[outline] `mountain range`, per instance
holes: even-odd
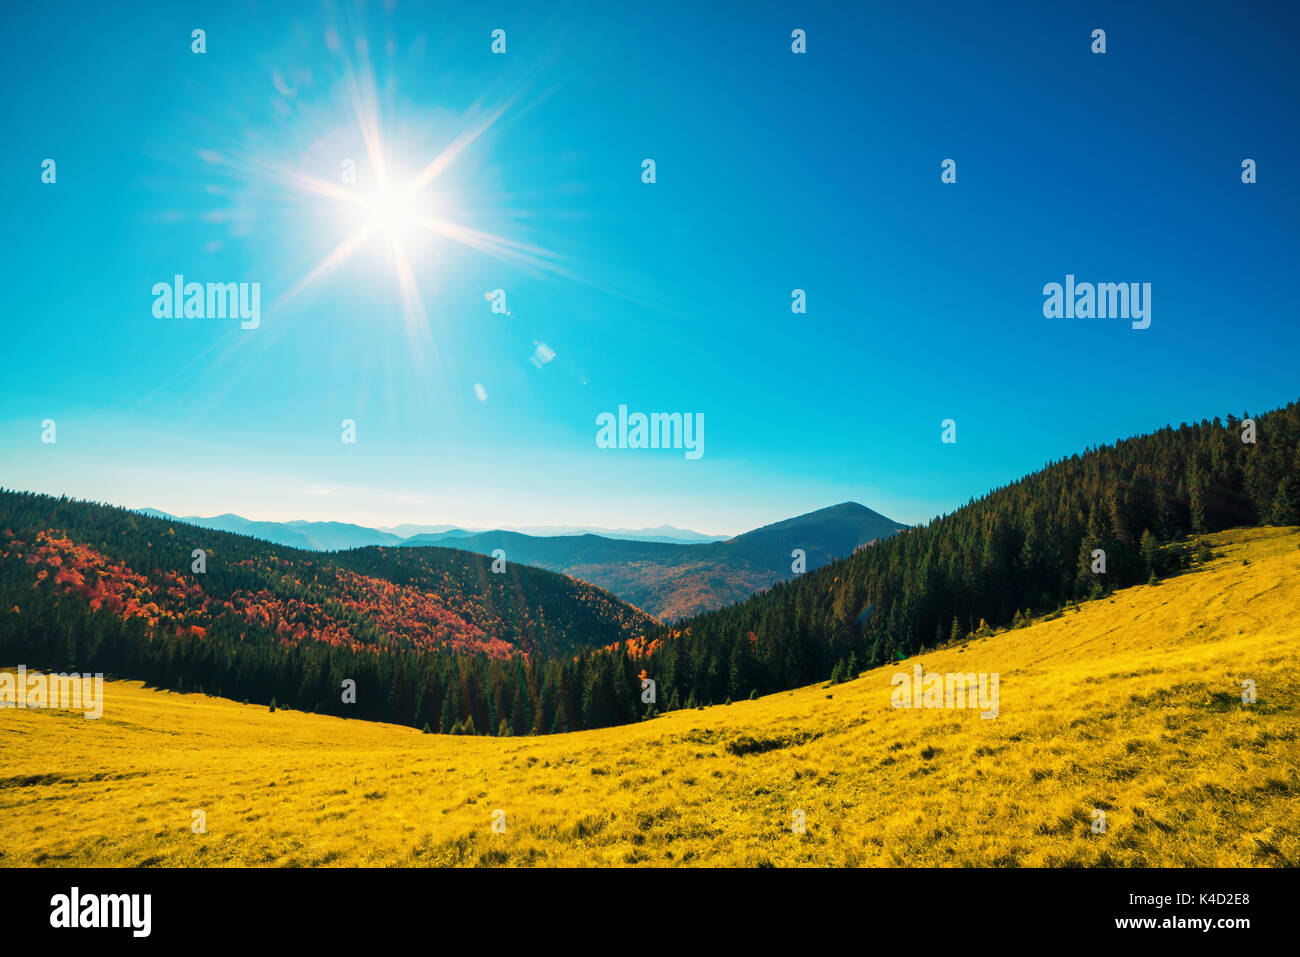
[[[652,716],[640,703],[668,712],[755,698],[826,680],[839,684],[870,667],[987,639],[997,630],[1060,620],[1085,601],[1144,583],[1160,586],[1216,559],[1207,537],[1232,529],[1300,526],[1300,402],[1241,420],[1234,416],[1165,428],[1063,458],[927,523],[872,542],[875,530],[897,525],[858,504],[844,503],[718,542],[693,545],[621,541],[592,535],[533,537],[505,531],[460,537],[457,545],[373,546],[330,552],[301,550],[105,505],[0,488],[0,658],[38,668],[131,676],[174,690],[200,688],[223,697],[397,723],[453,734],[540,734],[632,723]],[[671,611],[751,589],[753,597],[682,619]],[[642,595],[639,609],[591,581],[601,576]],[[588,581],[531,565],[545,559],[582,571]],[[790,576],[792,554],[802,551],[806,572],[768,586],[762,580]],[[658,697],[646,702],[635,693],[649,677]],[[670,609],[657,621],[644,611],[656,603]],[[1242,442],[1244,420],[1258,442]],[[483,552],[504,549],[507,562]],[[355,685],[355,701],[339,694]]]
[[[309,550],[332,551],[376,545],[400,545],[417,536],[423,536],[423,543],[459,538],[492,531],[487,529],[469,529],[452,525],[430,525],[404,524],[393,526],[370,527],[341,522],[296,520],[284,522],[256,521],[231,513],[208,517],[198,516],[177,516],[155,508],[142,508],[135,510],[145,515],[222,531],[251,535],[273,543]],[[665,524],[654,528],[636,529],[611,529],[594,526],[556,526],[504,527],[500,530],[540,537],[592,534],[611,539],[693,544],[726,540],[727,536],[706,534]]]
[[[908,527],[859,504],[846,502],[756,529],[724,541],[667,525],[652,529],[603,529],[599,535],[583,528],[558,527],[481,531],[448,526],[401,525],[384,529],[337,522],[259,522],[229,513],[213,517],[173,516],[155,509],[139,509],[144,515],[248,536],[303,550],[336,551],[369,546],[437,546],[457,548],[486,555],[502,548],[507,560],[566,574],[600,587],[660,619],[668,622],[729,605],[795,575],[795,549],[804,551],[803,570],[810,571]]]
[[[634,529],[622,528],[612,529],[595,526],[555,526],[503,527],[504,530],[542,537],[589,534],[595,534],[606,538],[642,541],[660,541],[681,544],[690,544],[726,540],[728,536],[710,535],[665,524],[652,528]],[[391,527],[378,527],[376,531],[394,534],[404,539],[419,535],[443,534],[453,537],[489,531],[489,529],[469,529],[448,525],[421,525],[403,524]]]

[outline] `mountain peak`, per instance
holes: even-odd
[[[846,550],[832,554],[846,555],[859,545],[871,539],[888,536],[908,527],[856,502],[846,501],[764,526],[736,537],[733,542],[754,538],[766,539],[775,536],[797,535],[803,532],[816,535],[823,541],[826,532],[838,533],[837,543]],[[849,544],[849,539],[859,539]],[[799,547],[796,543],[790,547]]]

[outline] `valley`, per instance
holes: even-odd
[[[326,866],[330,865],[575,866],[1298,866],[1300,853],[1297,644],[1300,640],[1300,528],[1233,529],[1206,536],[1208,559],[1155,585],[1136,585],[1034,620],[876,668],[840,684],[819,683],[732,704],[677,711],[624,726],[537,737],[431,736],[409,728],[242,704],[201,694],[150,690],[137,681],[108,681],[101,720],[50,710],[0,710],[0,866]],[[893,708],[891,677],[919,665],[926,671],[1000,674],[1000,711],[993,721],[973,710]],[[1254,681],[1258,698],[1243,704],[1242,681]],[[206,832],[191,829],[201,809]]]

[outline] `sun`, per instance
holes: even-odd
[[[400,240],[409,227],[415,223],[416,219],[411,204],[411,198],[403,191],[382,189],[362,200],[369,225],[374,232],[395,241]]]
[[[411,252],[429,239],[454,242],[515,266],[568,278],[573,277],[560,263],[561,257],[545,248],[476,229],[445,217],[443,205],[449,198],[436,190],[437,180],[509,109],[513,98],[489,109],[471,111],[462,117],[459,132],[421,168],[409,166],[398,158],[398,149],[384,137],[374,76],[370,70],[354,71],[349,63],[350,99],[369,172],[366,186],[358,187],[354,162],[351,175],[340,182],[306,170],[249,154],[235,155],[229,162],[288,188],[299,196],[326,199],[340,210],[346,235],[273,300],[268,311],[273,314],[307,289],[322,281],[374,240],[386,244],[401,303],[402,319],[415,349],[421,336],[432,335]],[[229,161],[219,155],[214,162]]]

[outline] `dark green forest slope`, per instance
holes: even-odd
[[[731,607],[692,618],[668,629],[597,588],[570,578],[512,563],[498,576],[487,557],[446,548],[367,548],[325,556],[93,504],[0,491],[0,663],[110,673],[237,698],[427,727],[430,731],[524,734],[606,726],[636,720],[659,710],[736,699],[854,675],[857,670],[967,635],[984,622],[1000,625],[1168,573],[1192,560],[1188,550],[1159,544],[1229,527],[1300,523],[1300,403],[1255,417],[1253,442],[1243,442],[1244,422],[1232,417],[1173,428],[1095,448],[1055,463],[925,525],[912,528]],[[657,682],[655,704],[641,701],[642,674]],[[782,542],[778,525],[766,545],[786,554],[800,542]],[[357,681],[356,704],[340,700],[344,679]],[[207,550],[206,573],[192,572],[194,548]],[[1105,552],[1105,572],[1093,572],[1096,552]]]
[[[1157,551],[1157,543],[1236,526],[1300,524],[1300,402],[1254,418],[1254,443],[1243,442],[1243,421],[1232,417],[1173,428],[1095,448],[1051,464],[923,526],[913,528],[732,607],[681,622],[682,637],[663,644],[640,663],[656,676],[669,700],[707,702],[791,688],[893,659],[974,632],[981,622],[1010,626],[1018,615],[1050,611],[1066,603],[1150,579],[1181,559],[1177,550]],[[1094,550],[1105,551],[1105,574],[1093,574]]]
[[[523,733],[569,727],[564,688],[577,683],[578,653],[592,647],[635,643],[659,626],[644,613],[593,586],[562,575],[512,563],[493,574],[491,558],[453,549],[372,547],[324,556],[103,505],[0,490],[0,662],[61,670],[103,671],[172,688],[201,689],[228,697],[450,730],[468,725],[481,730]],[[630,664],[620,661],[620,676],[601,675],[610,692],[631,681]],[[610,724],[633,717],[630,690],[626,708],[604,718]],[[356,703],[342,701],[343,680],[356,681]],[[204,570],[195,571],[195,549],[203,550]]]

